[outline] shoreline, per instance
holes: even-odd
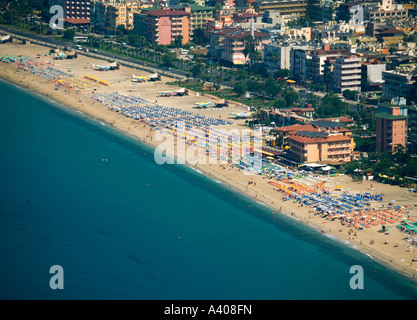
[[[268,179],[262,176],[251,176],[256,183],[255,186],[246,184],[250,176],[244,176],[242,172],[219,164],[213,165],[193,165],[186,163],[188,167],[204,175],[211,180],[218,181],[224,186],[237,193],[264,206],[274,214],[284,215],[322,234],[327,238],[352,248],[361,252],[385,267],[404,276],[417,283],[417,264],[409,266],[397,257],[384,252],[384,245],[375,245],[365,244],[370,240],[369,235],[362,237],[367,230],[358,231],[359,236],[355,237],[345,231],[346,227],[342,227],[338,221],[325,221],[320,217],[313,215],[310,208],[297,206],[290,201],[281,201],[281,194],[273,190],[272,186],[267,184]],[[110,110],[99,103],[93,103],[82,94],[62,88],[55,91],[54,84],[43,79],[36,81],[37,77],[24,71],[20,71],[12,65],[0,63],[0,76],[12,84],[48,99],[75,112],[81,112],[80,116],[89,118],[94,122],[103,122],[106,127],[132,139],[143,146],[147,146],[153,150],[158,146],[155,142],[147,138],[151,132],[150,127],[134,121]],[[383,234],[379,234],[373,227],[375,242],[386,239]],[[417,256],[415,251],[403,257]],[[394,226],[393,233],[400,233]],[[351,182],[356,188],[358,183]],[[403,232],[399,237],[406,237]],[[81,103],[80,96],[85,99]],[[38,45],[37,50],[43,50]],[[5,47],[0,47],[3,53]],[[91,58],[82,58],[87,61]],[[125,70],[130,69],[125,66]]]

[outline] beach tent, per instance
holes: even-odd
[[[321,167],[321,170],[325,171],[329,171],[335,168],[331,167],[332,166],[324,166],[326,167]]]
[[[310,168],[315,168],[326,167],[326,165],[323,165],[315,163],[306,163],[308,164],[303,164],[303,166],[312,167]]]

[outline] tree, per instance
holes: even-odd
[[[219,73],[217,73],[214,77],[213,81],[215,85],[216,90],[219,90],[220,88],[221,82],[222,84],[223,79],[222,75]]]
[[[198,29],[193,30],[193,38],[192,42],[197,45],[204,45],[208,44],[208,39],[204,34],[204,30],[200,28],[196,28]]]
[[[243,38],[244,46],[243,54],[244,54],[246,59],[249,59],[250,67],[254,66],[253,65],[253,61],[254,61],[260,57],[260,53],[258,52],[256,48],[259,44],[260,40],[256,37],[252,37],[252,35],[248,35]]]
[[[162,61],[163,65],[167,67],[172,66],[173,61],[176,59],[175,54],[169,52],[162,55]]]
[[[323,80],[326,90],[326,92],[329,92],[329,89],[332,87],[333,83],[333,77],[332,68],[331,64],[329,60],[325,60],[324,65],[323,76]]]
[[[315,116],[319,118],[324,117],[339,117],[345,114],[347,103],[344,102],[340,100],[340,99],[336,94],[332,93],[328,93],[322,100],[318,107],[317,108],[315,114]]]
[[[245,84],[240,82],[238,82],[238,84],[237,82],[233,88],[233,92],[235,92],[239,97],[243,95],[246,92],[247,88]]]
[[[269,78],[265,81],[264,88],[267,94],[273,98],[275,98],[281,91],[281,87],[273,78]]]
[[[116,34],[120,36],[128,35],[127,34],[127,28],[126,30],[125,25],[121,24],[122,25],[118,25],[116,28]]]
[[[196,64],[191,68],[191,72],[193,76],[193,77],[197,79],[201,77],[203,70],[203,65],[200,63]]]
[[[369,78],[362,77],[361,80],[361,92],[368,92],[370,88],[370,85]]]
[[[287,107],[291,107],[298,101],[299,97],[297,93],[296,93],[294,89],[290,88],[290,89],[285,90],[283,94],[282,93],[283,98],[285,101],[287,105]]]
[[[184,36],[180,35],[176,37],[175,36],[174,44],[173,42],[174,47],[179,48],[182,46],[183,42],[183,37]]]
[[[351,90],[347,89],[342,92],[343,97],[348,100],[355,100],[356,94],[360,92],[359,91]]]
[[[274,72],[274,77],[277,78],[285,78],[290,76],[291,72],[290,70],[286,69],[280,69]]]
[[[255,121],[256,122],[258,122],[262,120],[263,112],[263,108],[260,106],[256,106],[251,116]]]
[[[287,104],[285,100],[283,99],[278,99],[274,102],[273,106],[275,106],[273,107],[278,109],[281,108],[286,108],[287,106]]]
[[[89,44],[93,47],[98,48],[96,47],[100,47],[100,38],[93,36],[89,36],[88,39]]]
[[[73,39],[75,35],[75,30],[73,29],[66,29],[64,32],[63,37],[66,39],[73,40]]]

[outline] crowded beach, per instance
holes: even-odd
[[[55,61],[45,57],[46,48],[34,45],[21,46],[11,43],[0,48],[0,73],[2,77],[54,98],[58,101],[108,123],[146,142],[157,129],[185,140],[186,146],[195,146],[204,150],[207,157],[212,156],[209,151],[214,150],[219,163],[210,165],[195,165],[208,176],[219,180],[252,198],[268,205],[273,215],[277,212],[292,216],[327,234],[331,234],[348,241],[362,250],[412,276],[417,276],[417,265],[413,263],[416,256],[416,197],[403,188],[380,184],[372,181],[354,182],[347,176],[328,176],[304,171],[300,168],[291,168],[275,163],[275,160],[262,157],[256,165],[242,157],[237,161],[233,158],[234,150],[240,149],[251,154],[257,141],[252,137],[231,134],[231,129],[244,129],[244,122],[230,115],[243,112],[240,105],[219,109],[213,108],[195,109],[196,102],[215,102],[214,98],[204,97],[205,101],[197,93],[182,97],[162,97],[158,92],[173,89],[163,81],[156,83],[138,83],[129,80],[137,70],[124,67],[114,71],[99,71],[92,68],[92,64],[103,64],[103,62],[80,55],[77,60]],[[252,172],[251,176],[243,175],[242,171]]]

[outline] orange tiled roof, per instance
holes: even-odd
[[[289,132],[294,131],[318,131],[318,129],[313,126],[309,124],[301,125],[303,124],[293,124],[295,125],[280,127],[274,129],[277,131]]]
[[[324,143],[340,141],[351,141],[352,138],[350,136],[338,135],[330,135],[326,137],[310,137],[302,135],[296,133],[296,134],[291,135],[288,139],[294,140],[294,141],[305,144],[318,143]]]

